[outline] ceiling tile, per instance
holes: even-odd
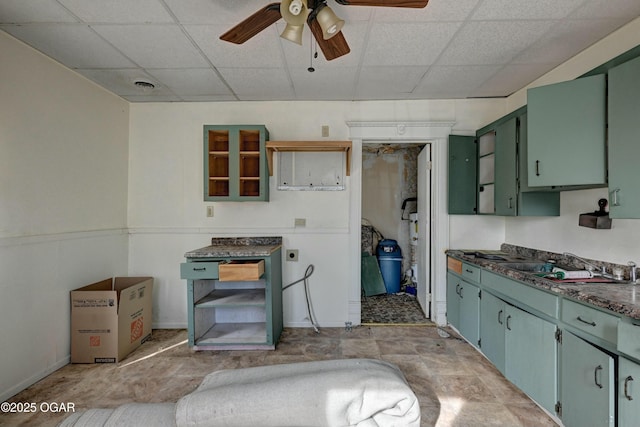
[[[471,17],[472,20],[529,20],[552,19],[560,19],[568,15],[586,0],[483,0]]]
[[[177,25],[158,25],[148,24],[146,25],[98,25],[92,26],[96,31],[136,63],[144,68],[156,68],[205,67],[209,65]]]
[[[465,98],[468,93],[472,91],[499,70],[501,66],[481,65],[467,65],[463,66],[435,66],[431,67],[420,84],[416,88],[413,95],[423,96],[427,98],[442,98],[443,94],[447,94],[451,98]]]
[[[479,0],[430,0],[425,8],[421,9],[405,8],[373,8],[374,12],[374,20],[377,22],[409,22],[413,21],[428,22],[447,22],[464,21],[470,14],[479,2]]]
[[[146,71],[163,85],[167,87],[174,93],[179,93],[185,96],[210,95],[225,95],[230,96],[232,95],[228,88],[215,72],[209,68],[204,69],[157,69],[159,70],[147,69]]]
[[[275,1],[271,0],[164,0],[171,10],[180,21],[185,24],[221,24],[229,29],[239,23],[265,6]]]
[[[70,68],[118,68],[134,66],[135,65],[85,25],[81,24],[26,24],[13,26],[3,26],[2,29]]]
[[[155,79],[142,70],[134,69],[118,69],[106,70],[84,69],[78,69],[76,71],[93,81],[113,92],[122,96],[128,95],[137,96],[149,96],[151,92],[154,95],[166,95],[171,94],[170,90]],[[134,85],[135,80],[141,80],[153,83],[156,86],[150,93]]]
[[[550,64],[533,64],[523,65],[511,64],[502,68],[479,86],[469,92],[468,97],[500,97],[507,96],[519,90],[529,84],[543,74],[550,68]]]
[[[520,21],[488,22],[482,21],[480,22],[472,22],[464,26],[438,60],[438,65],[489,65],[506,64],[520,52],[534,43],[551,28],[553,21]]]
[[[159,0],[109,0],[108,7],[105,7],[105,0],[57,0],[85,22],[92,23],[161,23],[174,22],[172,18]]]
[[[427,67],[395,67],[391,66],[387,67],[382,67],[370,66],[361,68],[356,88],[356,98],[361,99],[390,99],[396,96],[400,93],[409,97],[416,87],[426,72]]]
[[[77,22],[77,19],[61,6],[54,0],[0,0],[0,23],[6,24],[9,23],[24,23],[47,22]]]
[[[247,67],[252,68],[263,67],[277,67],[283,65],[283,57],[278,36],[274,34],[276,30],[275,26],[268,28],[241,45],[227,42],[219,39],[220,35],[226,31],[224,26],[217,25],[189,25],[184,28],[215,67],[224,68],[230,68]]]
[[[639,16],[640,14],[640,1],[636,0],[588,0],[583,6],[570,15],[570,18],[575,19],[593,19],[594,17],[605,18],[622,18],[627,22]]]
[[[291,82],[286,71],[278,68],[222,68],[218,70],[240,100],[263,100],[267,99],[278,100],[290,100],[294,98]]]
[[[433,64],[459,28],[462,23],[431,23],[427,24],[417,23],[379,23],[372,27],[369,39],[366,45],[366,50],[363,64],[368,65],[396,65],[401,64],[406,66],[425,65]]]
[[[523,51],[512,61],[516,64],[550,64],[557,65],[583,50],[623,24],[619,19],[600,19],[596,20],[568,20],[554,26],[537,42]]]
[[[353,90],[355,77],[357,68],[353,67],[342,67],[338,68],[328,67],[317,69],[313,72],[309,72],[306,67],[294,67],[290,72],[294,87],[296,100],[349,100],[353,99]]]

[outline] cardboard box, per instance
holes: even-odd
[[[153,277],[117,277],[112,279],[108,279],[71,291],[71,363],[115,363],[122,360],[151,336],[152,314],[152,299]]]

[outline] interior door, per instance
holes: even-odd
[[[426,144],[418,156],[417,194],[418,194],[417,206],[418,220],[417,265],[418,270],[417,279],[417,299],[426,316],[430,319],[431,295],[431,234],[430,230],[431,226],[431,144]]]

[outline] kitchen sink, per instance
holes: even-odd
[[[529,262],[524,261],[522,262],[509,262],[499,263],[500,266],[516,270],[523,272],[528,272],[533,273],[544,272],[545,270],[546,263],[533,261]]]

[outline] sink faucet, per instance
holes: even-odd
[[[631,261],[629,261],[627,265],[630,267],[630,281],[635,284],[637,278],[636,275],[637,265],[635,262]]]
[[[597,274],[601,275],[602,277],[606,277],[610,278],[614,276],[607,273],[606,268],[605,266],[600,267],[572,253],[567,252],[563,252],[563,256],[567,256],[572,257],[576,259],[582,263],[585,264],[585,269],[587,265],[588,266],[589,266],[596,270],[600,270]]]

